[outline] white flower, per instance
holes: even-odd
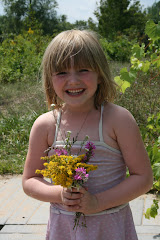
[[[68,135],[69,134],[73,133],[71,131],[67,131]]]
[[[55,104],[51,104],[51,107],[55,107],[56,105]]]
[[[85,148],[86,151],[89,151],[89,149]]]
[[[139,70],[140,69],[142,68],[142,64],[141,62],[138,66]]]

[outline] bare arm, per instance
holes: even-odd
[[[60,186],[54,186],[50,183],[43,179],[42,176],[35,173],[36,169],[43,169],[43,162],[40,158],[46,155],[44,152],[48,147],[48,140],[49,124],[50,126],[49,119],[49,113],[48,113],[39,117],[34,123],[30,134],[29,145],[28,153],[26,159],[23,176],[23,181],[22,181],[24,192],[28,195],[39,200],[47,202],[61,202],[61,195],[62,187]]]
[[[134,119],[130,113],[126,109],[120,108],[117,113],[117,118],[115,115],[114,125],[114,129],[118,144],[120,148],[124,158],[125,163],[129,170],[130,176],[122,182],[116,186],[102,193],[96,194],[101,211],[102,210],[117,206],[126,203],[143,194],[150,190],[153,183],[152,168],[151,170],[150,162],[141,137],[139,129]]]

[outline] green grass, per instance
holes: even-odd
[[[42,84],[37,82],[33,84],[25,83],[19,84],[19,83],[3,85],[1,86],[0,95],[0,103],[1,101],[0,110],[0,174],[13,173],[17,174],[22,173],[25,159],[27,153],[29,136],[32,125],[36,118],[47,110],[44,94],[42,90]]]

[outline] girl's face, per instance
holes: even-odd
[[[76,70],[72,67],[71,69],[62,71],[63,72],[58,72],[54,73],[52,78],[53,84],[54,89],[58,97],[67,105],[78,110],[79,108],[83,108],[83,110],[89,106],[88,104],[90,104],[90,106],[94,106],[94,95],[97,89],[97,86],[99,82],[97,73],[90,69],[84,69],[86,68]]]

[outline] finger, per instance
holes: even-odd
[[[79,192],[79,189],[81,188],[72,187],[72,192]]]
[[[68,206],[68,207],[71,206],[76,206],[77,204],[77,207],[80,203],[81,202],[80,199],[71,200],[71,199],[64,198],[63,201],[63,205]]]
[[[79,189],[75,188],[68,188],[70,189],[65,189],[64,192],[67,193],[79,193]]]
[[[64,197],[68,199],[73,199],[71,200],[80,199],[83,195],[81,193],[77,193],[67,192],[63,194]]]
[[[67,211],[74,212],[79,211],[80,208],[79,205],[76,205],[72,206],[64,206],[64,209]]]
[[[84,188],[87,192],[88,190],[88,188],[84,186]]]
[[[87,188],[83,187],[82,187],[80,188],[79,189],[79,193],[85,194],[87,192]]]
[[[72,188],[64,188],[65,193],[66,192],[70,192],[68,193],[72,192]]]

